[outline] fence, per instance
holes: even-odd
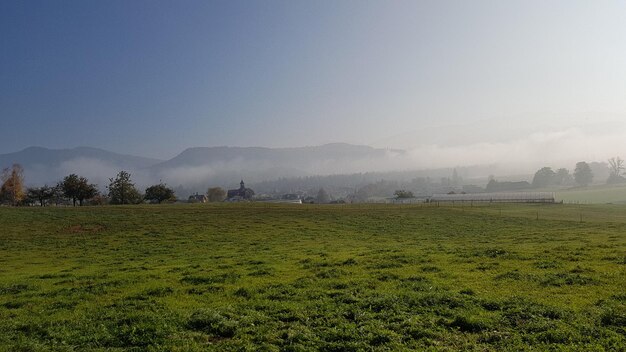
[[[487,193],[465,194],[435,194],[430,198],[430,202],[487,202],[516,203],[555,203],[555,193],[549,192],[512,192],[510,193]]]

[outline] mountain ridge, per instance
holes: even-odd
[[[212,147],[189,147],[172,158],[165,160],[112,152],[102,149],[85,146],[61,149],[55,149],[38,146],[32,146],[13,153],[0,154],[0,168],[10,167],[14,163],[19,163],[24,167],[27,184],[48,184],[56,182],[72,172],[86,177],[103,186],[121,170],[130,171],[138,184],[142,186],[162,181],[172,184],[198,187],[208,184],[230,184],[232,180],[244,178],[252,182],[266,181],[283,177],[292,177],[368,171],[373,164],[385,160],[390,154],[401,155],[406,152],[401,150],[376,148],[369,146],[344,143],[330,143],[325,145],[282,148],[222,146]]]

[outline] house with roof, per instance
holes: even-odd
[[[194,195],[190,195],[188,199],[188,202],[193,203],[207,203],[208,199],[206,195],[197,193]]]

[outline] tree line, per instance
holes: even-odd
[[[563,168],[559,169],[555,172],[549,167],[544,167],[537,171],[533,177],[532,186],[535,188],[543,188],[556,185],[563,186],[580,186],[584,187],[590,185],[593,181],[595,176],[590,166],[587,162],[581,161],[576,164],[573,174],[569,174],[569,170]],[[619,157],[614,157],[608,160],[609,170],[609,176],[605,184],[616,184],[626,182],[624,175],[624,161]]]
[[[12,167],[4,169],[0,177],[1,184],[0,189],[0,203],[16,206],[30,204],[38,204],[42,206],[53,204],[57,205],[69,202],[74,206],[83,206],[87,200],[91,205],[116,204],[139,204],[145,201],[156,203],[175,201],[176,197],[173,190],[164,183],[160,183],[146,188],[143,194],[137,189],[131,178],[131,174],[125,171],[121,171],[113,178],[109,179],[110,183],[106,188],[106,193],[102,194],[98,189],[97,185],[89,182],[87,178],[74,174],[70,174],[53,186],[45,185],[38,187],[24,187],[24,170],[22,166],[16,163]]]
[[[550,167],[543,167],[536,171],[531,182],[523,181],[512,182],[508,181],[500,182],[491,177],[486,187],[486,192],[516,191],[520,191],[528,189],[537,189],[548,188],[556,186],[565,187],[570,187],[574,186],[585,187],[592,184],[595,177],[592,164],[603,165],[600,163],[589,163],[582,161],[576,164],[573,173],[565,168],[554,169]],[[619,157],[615,157],[608,160],[608,175],[607,184],[614,184],[626,182],[624,175],[624,161]]]
[[[50,204],[68,204],[81,206],[87,203],[92,205],[113,204],[137,204],[145,202],[159,203],[176,201],[175,191],[162,182],[148,187],[141,193],[132,181],[130,172],[121,171],[110,181],[104,193],[100,192],[97,185],[90,183],[87,178],[71,173],[53,186],[45,185],[38,187],[24,187],[24,170],[18,163],[9,168],[5,168],[0,176],[0,204],[19,205],[29,205],[36,204],[43,206]],[[485,188],[471,185],[463,185],[463,192],[475,193],[486,192],[521,191],[534,188],[538,189],[556,186],[587,186],[593,183],[596,170],[602,179],[608,175],[607,184],[626,183],[624,160],[619,157],[614,157],[602,168],[600,163],[588,163],[583,161],[576,163],[573,173],[564,168],[554,170],[550,167],[543,167],[535,173],[531,183],[526,181],[512,182],[508,181],[500,182],[491,176]],[[382,180],[358,188],[340,187],[334,190],[348,201],[364,201],[373,196],[386,197],[393,193],[396,198],[413,198],[413,190],[418,190],[418,194],[455,191],[459,189],[461,179],[454,169],[452,178],[442,178],[440,183],[436,183],[428,177],[416,178],[407,184],[401,184],[397,181],[388,181]],[[188,202],[220,202],[226,199],[227,194],[225,190],[219,187],[210,187],[204,195],[190,196]],[[317,197],[307,197],[302,201],[330,202],[331,198],[322,186],[317,193]],[[312,189],[308,194],[315,194]]]

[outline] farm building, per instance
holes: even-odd
[[[208,200],[207,196],[203,194],[201,195],[197,193],[194,195],[190,195],[188,199],[188,202],[193,203],[206,203]]]
[[[430,198],[430,202],[490,202],[513,203],[555,203],[555,193],[549,192],[503,192],[501,193],[486,193],[464,194],[435,194]]]

